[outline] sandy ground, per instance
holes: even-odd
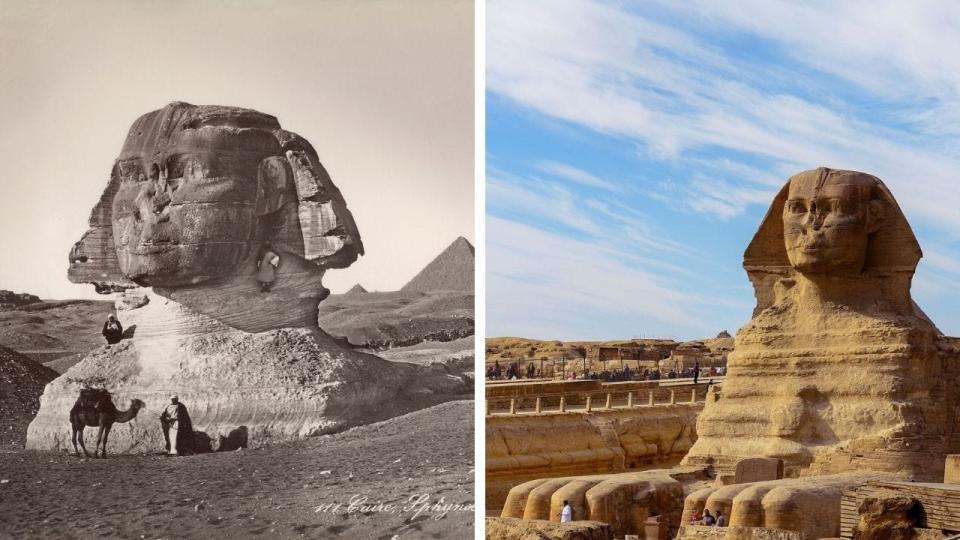
[[[0,537],[5,538],[291,538],[410,539],[439,538],[462,539],[473,537],[474,511],[473,401],[456,401],[338,434],[255,449],[172,458],[161,456],[111,456],[106,459],[83,459],[64,454],[21,451],[0,453]],[[442,509],[431,505],[441,503],[467,509]],[[365,498],[366,508],[355,504]]]

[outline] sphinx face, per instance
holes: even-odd
[[[279,154],[279,146],[270,133],[250,130],[243,134],[215,126],[205,126],[193,129],[182,129],[170,134],[159,151],[148,144],[139,144],[133,130],[113,171],[118,185],[112,204],[112,226],[119,267],[124,276],[142,285],[157,286],[173,286],[199,283],[213,278],[234,274],[251,249],[257,235],[258,169],[262,160]]]
[[[791,180],[782,216],[785,246],[790,264],[798,271],[805,274],[855,275],[863,270],[870,235],[872,227],[870,198],[872,185],[870,179],[863,177],[830,175],[824,180],[816,174],[795,177]]]

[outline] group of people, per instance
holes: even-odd
[[[725,368],[712,366],[707,369],[702,369],[698,361],[694,366],[679,370],[672,368],[664,374],[658,369],[631,369],[628,365],[622,370],[585,371],[579,372],[573,369],[569,370],[562,378],[568,380],[584,379],[601,380],[605,382],[636,381],[650,381],[663,379],[694,378],[694,384],[699,383],[701,376],[707,376],[712,377],[725,375]],[[490,380],[515,380],[523,378],[532,379],[540,379],[543,375],[533,362],[528,363],[525,369],[521,369],[517,362],[510,362],[504,370],[498,359],[493,364],[486,367],[486,378]]]
[[[716,526],[721,527],[727,526],[727,519],[723,514],[721,510],[716,510],[716,515],[712,515],[708,509],[704,509],[702,514],[698,511],[692,515],[690,525]]]
[[[727,526],[727,519],[723,514],[721,510],[716,510],[716,515],[711,514],[708,508],[702,514],[698,511],[694,512],[690,524],[695,525],[714,526],[723,527]],[[573,519],[573,513],[572,508],[567,500],[564,500],[561,510],[557,515],[561,523],[571,522]]]

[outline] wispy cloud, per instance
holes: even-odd
[[[496,301],[488,302],[488,335],[514,335],[518,330],[529,337],[572,339],[594,339],[650,335],[666,325],[675,330],[674,336],[699,336],[716,331],[712,325],[697,315],[709,299],[687,292],[662,277],[662,271],[649,271],[629,259],[626,253],[613,251],[590,241],[576,240],[532,226],[490,216],[487,220],[487,289],[496,291]]]
[[[941,53],[959,40],[956,7],[945,10],[943,19],[897,3],[860,3],[836,7],[834,2],[799,6],[791,2],[751,2],[749,7],[711,2],[663,4],[650,11],[675,22],[670,26],[641,11],[633,12],[618,4],[580,1],[518,2],[495,0],[489,3],[487,31],[488,89],[526,108],[600,132],[638,142],[652,159],[682,163],[699,152],[720,149],[737,153],[750,159],[697,162],[703,175],[727,177],[733,164],[747,166],[750,160],[763,159],[768,171],[797,171],[822,165],[862,169],[883,177],[899,195],[907,210],[935,225],[957,229],[960,213],[943,211],[945,206],[960,207],[960,191],[951,189],[960,163],[950,151],[931,147],[925,136],[943,133],[945,118],[959,118],[958,96],[960,59]],[[722,37],[738,32],[802,65],[789,71],[751,49],[738,56],[725,49]],[[916,107],[899,107],[912,114],[884,114],[853,101],[849,88],[857,88],[885,106],[890,99],[923,97],[933,104],[918,117]],[[728,218],[756,201],[751,195],[732,202],[705,196],[696,184],[687,193],[693,208]],[[754,181],[770,185],[771,172],[760,172]],[[722,36],[711,43],[708,30]],[[921,175],[925,186],[914,190]]]
[[[536,165],[537,169],[560,178],[587,186],[603,189],[608,191],[617,192],[621,190],[624,185],[618,185],[598,177],[586,171],[563,163],[552,161],[542,161]]]

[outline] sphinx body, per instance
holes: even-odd
[[[364,251],[359,232],[343,198],[306,139],[282,129],[275,117],[248,109],[173,103],[137,118],[130,129],[107,186],[91,214],[90,228],[71,250],[68,278],[77,283],[92,283],[100,293],[124,291],[116,305],[131,336],[116,345],[97,349],[46,387],[38,414],[28,429],[27,448],[65,448],[63,419],[71,397],[83,386],[105,387],[121,400],[139,399],[146,403],[140,417],[148,419],[111,434],[112,452],[150,452],[163,448],[162,434],[155,420],[171,395],[177,394],[189,408],[199,439],[212,449],[237,447],[336,431],[399,414],[470,392],[470,382],[442,370],[394,363],[344,347],[317,327],[318,304],[330,293],[321,282],[326,270],[350,266]],[[274,286],[265,292],[257,281],[259,260],[267,248],[279,256]]]
[[[922,251],[888,189],[875,177],[861,173],[820,168],[795,175],[780,192],[745,254],[744,265],[756,290],[758,302],[753,319],[738,332],[734,352],[728,357],[728,374],[718,401],[707,405],[697,422],[698,439],[684,462],[710,464],[722,470],[740,458],[758,456],[783,458],[788,476],[855,471],[881,471],[929,481],[942,479],[943,456],[960,448],[956,425],[956,361],[944,353],[941,334],[910,297],[910,283]]]

